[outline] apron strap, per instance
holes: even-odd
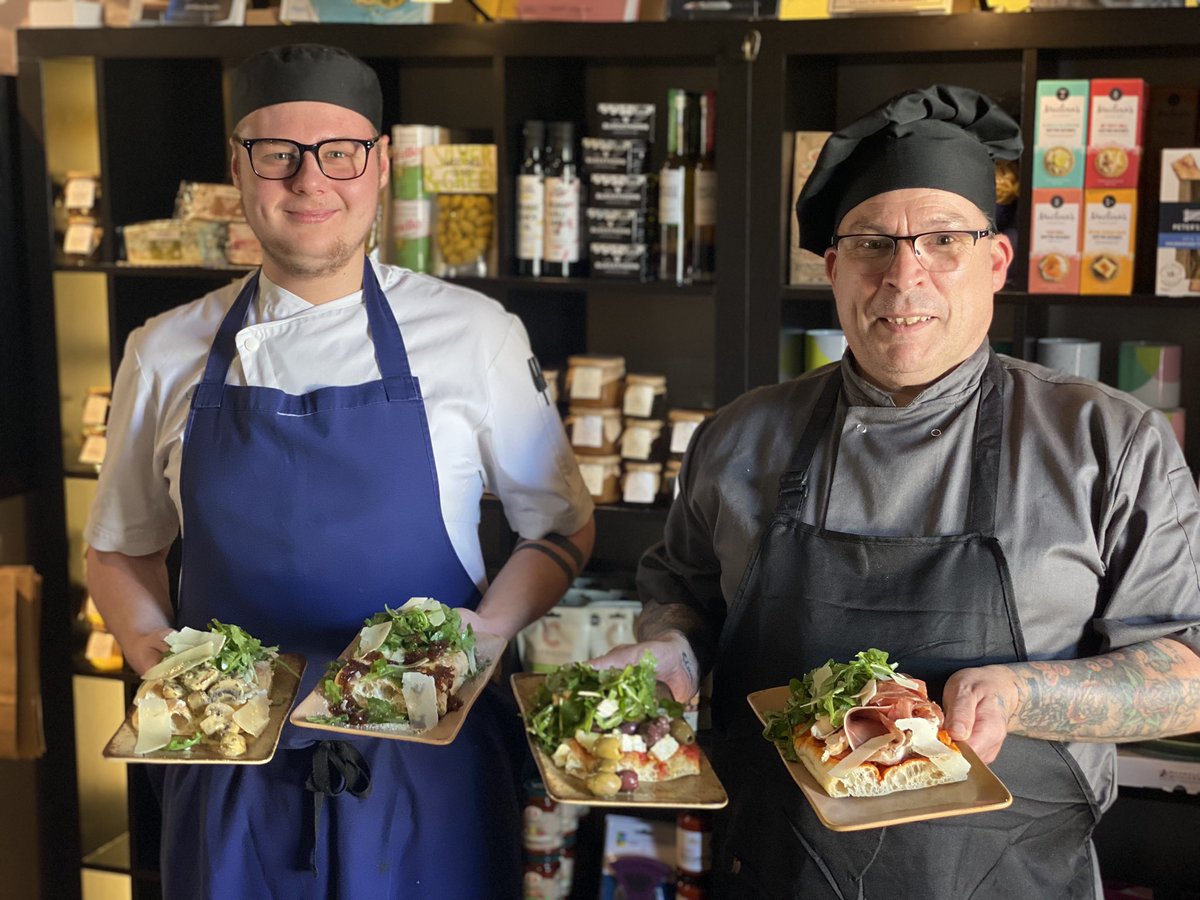
[[[318,874],[316,853],[319,836],[320,817],[326,795],[335,796],[346,791],[358,798],[365,799],[370,795],[371,787],[369,768],[364,758],[352,744],[345,741],[320,741],[315,747],[312,759],[312,771],[304,787],[313,794],[313,844],[310,854],[310,867],[314,875]]]
[[[980,408],[978,412],[967,520],[967,531],[988,535],[994,535],[1003,426],[1004,397],[1002,368],[995,352],[989,349],[989,359],[982,376]]]
[[[808,470],[815,451],[837,406],[837,399],[842,383],[841,368],[836,368],[829,377],[819,397],[800,440],[794,448],[786,470],[780,477],[777,510],[777,514],[797,513],[807,494],[808,486]]]

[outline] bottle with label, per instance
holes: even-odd
[[[545,176],[545,233],[544,248],[545,258],[544,275],[569,277],[581,274],[580,254],[581,184],[574,149],[574,124],[569,122],[552,122],[549,126],[549,152],[544,166]]]
[[[689,94],[681,89],[670,89],[668,99],[668,146],[667,157],[660,172],[659,191],[660,262],[659,267],[659,280],[683,284],[690,280],[691,268],[691,249],[694,214],[692,210],[695,162],[691,140],[692,119]]]
[[[544,260],[545,218],[545,175],[543,165],[543,155],[545,140],[545,126],[543,122],[534,120],[525,122],[523,127],[524,153],[517,179],[516,274],[526,276],[539,276],[543,274]]]
[[[676,897],[682,900],[705,900],[710,897],[711,853],[711,823],[706,814],[697,810],[686,810],[678,813],[676,827]]]
[[[698,143],[694,179],[692,279],[697,282],[712,282],[715,277],[716,251],[717,185],[715,141],[715,117],[716,91],[707,91],[698,97]]]

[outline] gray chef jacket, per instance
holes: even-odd
[[[1170,635],[1200,653],[1200,497],[1177,441],[1165,417],[1126,394],[1107,386],[1003,356],[1005,415],[995,531],[1009,566],[1027,653],[1031,659],[1070,659],[1091,656],[1142,641]],[[783,384],[756,389],[729,404],[695,433],[679,478],[679,495],[669,514],[663,543],[646,553],[637,578],[645,604],[644,621],[676,626],[687,635],[705,672],[710,668],[725,614],[776,505],[778,481],[832,367],[827,367]],[[849,352],[840,363],[844,383],[834,420],[812,461],[809,492],[800,513],[806,523],[851,533],[898,536],[954,534],[964,532],[982,371],[988,360],[987,344],[903,408],[858,375]],[[1070,743],[1103,809],[1116,795],[1115,749],[1112,744]]]

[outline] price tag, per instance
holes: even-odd
[[[574,420],[572,431],[572,445],[578,447],[599,448],[603,446],[603,417],[596,415],[577,416]]]
[[[97,187],[95,179],[89,178],[76,178],[68,181],[64,189],[64,205],[68,210],[89,211],[94,207]]]
[[[64,236],[63,251],[68,255],[87,256],[92,253],[96,224],[89,222],[77,222],[69,225]]]
[[[110,402],[109,397],[102,394],[90,394],[85,401],[82,416],[82,425],[92,427],[100,427],[105,426]]]
[[[600,399],[602,391],[601,369],[597,367],[585,366],[577,366],[570,370],[571,378],[570,395],[571,399]]]
[[[642,460],[648,460],[650,456],[652,443],[652,433],[650,429],[634,427],[629,427],[622,436],[622,456],[627,459]]]
[[[89,662],[106,661],[115,655],[116,645],[115,640],[112,635],[104,632],[92,631],[88,638],[85,649],[85,657]]]
[[[684,421],[674,423],[668,452],[675,454],[684,454],[694,433],[699,426],[700,422]]]
[[[106,450],[106,437],[102,435],[89,435],[85,440],[79,456],[79,463],[98,466],[103,463]]]
[[[594,497],[602,496],[604,480],[605,467],[599,464],[579,463],[579,469],[581,476],[590,495]]]
[[[651,385],[636,384],[627,387],[624,394],[623,411],[626,415],[645,418],[651,415],[655,393]]]
[[[654,502],[658,493],[660,477],[652,472],[629,472],[625,474],[623,499],[626,503],[634,503],[649,504]]]

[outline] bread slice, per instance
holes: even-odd
[[[662,761],[649,752],[627,751],[622,753],[617,761],[617,771],[631,770],[637,773],[640,783],[664,782],[700,773],[700,753],[698,745],[694,744],[679,745],[671,755]],[[554,763],[571,775],[581,778],[586,778],[597,771],[599,759],[589,752],[573,737],[560,744],[553,756]]]
[[[825,744],[807,733],[802,733],[793,740],[797,755],[821,787],[832,797],[870,797],[966,780],[970,766],[958,748],[947,737],[943,738],[950,752],[938,757],[910,756],[894,766],[869,762],[862,763],[842,777],[832,776],[831,771],[838,763],[837,759],[822,760]]]

